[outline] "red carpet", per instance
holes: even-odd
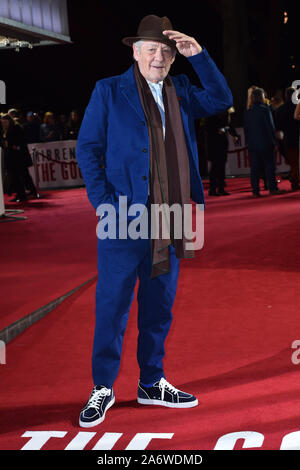
[[[107,414],[105,421],[97,427],[85,430],[78,427],[78,415],[91,390],[90,360],[93,331],[95,281],[76,292],[47,316],[7,345],[7,363],[0,366],[1,380],[0,449],[141,449],[242,449],[300,449],[300,365],[292,362],[292,343],[299,338],[300,275],[299,232],[300,192],[253,200],[250,195],[248,179],[228,180],[227,189],[232,193],[230,197],[208,198],[205,219],[205,245],[194,260],[182,261],[178,292],[173,310],[174,320],[167,342],[165,368],[168,380],[179,388],[192,392],[199,398],[199,407],[183,410],[141,406],[136,403],[138,372],[136,357],[136,324],[137,306],[134,300],[125,337],[121,369],[115,385],[116,403]],[[70,227],[71,246],[66,244],[66,249],[73,250],[78,242],[85,246],[86,234],[81,231],[81,221]],[[86,280],[94,274],[94,260],[91,255],[85,266]],[[79,280],[76,266],[81,253],[74,253],[74,284]],[[93,226],[94,219],[91,213],[87,218]],[[279,186],[288,189],[286,181]],[[66,209],[66,224],[70,218]],[[61,265],[56,259],[58,272]]]
[[[21,216],[26,216],[28,220],[0,223],[1,263],[2,268],[0,274],[1,290],[3,294],[1,301],[0,330],[76,287],[96,274],[95,255],[96,251],[94,211],[87,200],[85,188],[57,191],[41,192],[42,198],[37,200],[31,199],[22,204],[9,203],[10,197],[5,197],[5,209],[23,209],[25,214],[15,214]]]

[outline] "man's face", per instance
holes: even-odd
[[[138,64],[141,73],[145,79],[151,82],[157,83],[165,79],[169,72],[171,66],[175,59],[175,53],[172,48],[162,43],[154,41],[146,41],[142,43],[140,50],[137,46],[133,45],[134,57]]]

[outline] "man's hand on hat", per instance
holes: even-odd
[[[168,38],[175,41],[176,42],[176,46],[179,52],[180,53],[186,57],[189,57],[198,54],[202,51],[202,48],[198,42],[192,37],[186,35],[177,31],[171,30],[164,30],[163,33],[164,35],[168,36]]]

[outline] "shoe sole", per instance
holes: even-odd
[[[139,404],[148,405],[156,405],[173,408],[189,408],[194,407],[198,405],[198,399],[195,400],[191,402],[179,403],[175,403],[169,402],[153,399],[143,399],[138,397],[137,400]]]
[[[80,427],[87,428],[93,427],[98,425],[104,421],[106,412],[115,402],[115,396],[107,406],[103,415],[103,416],[96,420],[92,422],[84,422],[79,419],[79,423]]]

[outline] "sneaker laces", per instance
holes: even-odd
[[[104,387],[99,390],[96,389],[96,387],[94,387],[90,398],[86,407],[86,409],[91,408],[98,408],[100,405],[104,397],[109,396],[110,396],[111,392],[111,389],[106,389],[108,388]]]
[[[165,389],[171,392],[172,393],[176,394],[180,391],[177,389],[163,378],[162,377],[159,383],[159,388],[161,391],[161,398],[163,401],[164,397]]]

